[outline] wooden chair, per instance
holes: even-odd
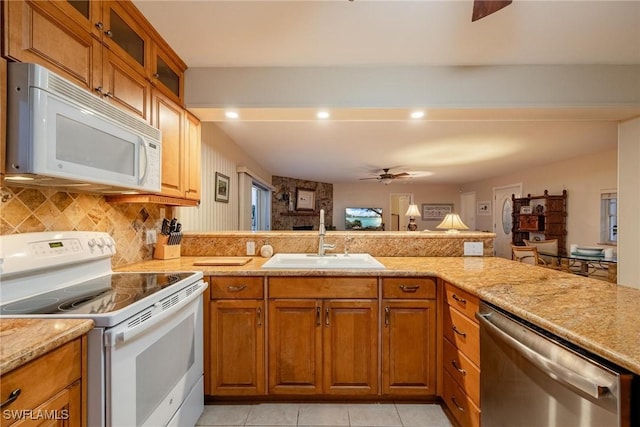
[[[538,252],[539,258],[543,260],[549,266],[559,266],[558,257],[558,239],[541,240],[540,241],[523,239],[525,246],[536,247]]]
[[[546,265],[545,261],[540,258],[538,252],[537,248],[534,246],[518,246],[512,245],[512,254],[513,260],[533,265],[537,265],[544,266]]]

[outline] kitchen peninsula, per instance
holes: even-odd
[[[637,309],[640,305],[640,291],[630,288],[566,273],[488,256],[476,257],[426,255],[414,256],[404,255],[398,256],[380,255],[374,251],[369,252],[385,266],[384,270],[361,271],[319,270],[267,270],[260,269],[266,258],[254,257],[246,265],[238,267],[217,266],[211,267],[194,267],[193,263],[210,256],[243,256],[244,252],[233,252],[228,248],[218,248],[212,253],[189,254],[197,248],[214,250],[201,240],[207,235],[194,234],[185,239],[184,256],[174,260],[156,260],[130,265],[123,269],[129,271],[144,269],[156,271],[187,270],[203,270],[205,276],[317,276],[326,277],[345,276],[402,277],[436,277],[504,309],[640,376],[640,325],[637,321]],[[260,233],[209,233],[210,239],[227,238],[239,242],[236,250],[244,250],[244,239],[251,237],[260,242]],[[494,235],[486,233],[470,233],[469,237],[483,235],[492,242]],[[328,233],[327,241],[331,241],[334,235],[338,244],[341,233]],[[275,236],[268,239],[276,251],[280,253]],[[429,241],[438,243],[444,234],[439,234]],[[362,252],[355,242],[350,252]],[[302,235],[294,240],[304,246]],[[315,233],[302,233],[309,236],[309,245]],[[380,233],[381,238],[395,233]],[[443,248],[442,244],[433,244],[435,248]],[[408,245],[397,244],[398,250]],[[386,251],[379,244],[377,250]]]

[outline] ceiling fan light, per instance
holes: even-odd
[[[411,111],[410,117],[413,119],[419,119],[424,117],[425,115],[424,111],[413,111],[412,113]]]
[[[387,185],[393,181],[393,179],[389,178],[388,178],[384,177],[386,178],[381,178],[380,181],[381,182],[385,185]]]

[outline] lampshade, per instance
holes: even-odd
[[[408,209],[406,213],[405,212],[405,216],[409,217],[414,216],[412,217],[416,217],[420,216],[420,212],[417,205],[415,204],[410,204]]]
[[[447,229],[447,233],[451,234],[455,233],[459,233],[459,230],[467,230],[468,228],[461,220],[458,214],[454,213],[448,213],[443,220],[436,228],[441,229]]]
[[[393,181],[393,179],[389,178],[381,178],[380,181],[381,182],[385,185],[387,185]]]

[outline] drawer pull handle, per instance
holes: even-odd
[[[461,368],[460,368],[455,360],[452,360],[451,363],[456,370],[462,375],[465,376],[467,371]]]
[[[320,326],[321,324],[321,309],[320,307],[316,307],[316,326]]]
[[[385,317],[384,319],[385,327],[388,327],[390,323],[390,309],[387,305],[384,310],[385,312]]]
[[[262,326],[262,311],[261,307],[257,307],[257,324],[258,326]]]
[[[457,329],[455,325],[453,325],[452,328],[453,331],[457,334],[461,336],[466,338],[466,333],[462,332]]]
[[[17,388],[10,393],[8,398],[0,404],[0,408],[5,408],[3,407],[7,406],[13,402],[19,397],[21,393],[21,389]]]
[[[453,397],[452,395],[451,399],[456,408],[461,412],[465,412],[464,408],[459,405],[454,395]]]
[[[245,289],[246,289],[246,285],[241,285],[237,286],[228,286],[228,291],[233,292],[239,292]]]
[[[399,286],[402,291],[406,293],[415,293],[420,287],[419,285],[411,286],[403,285],[401,285]]]
[[[466,299],[458,297],[456,294],[453,294],[452,297],[453,299],[461,304],[466,305],[467,301]]]

